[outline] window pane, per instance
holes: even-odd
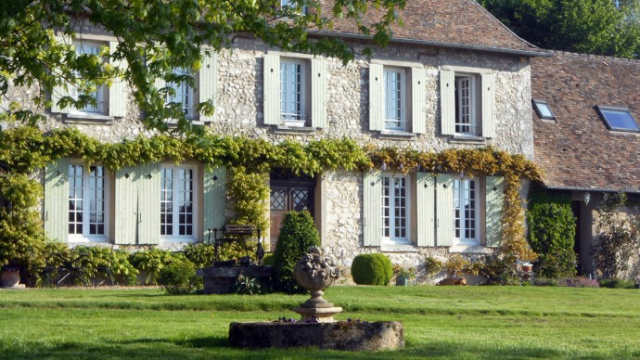
[[[385,117],[385,129],[406,130],[404,102],[405,102],[404,95],[405,80],[404,71],[400,69],[386,68],[384,70],[384,95]]]
[[[539,116],[544,119],[555,119],[554,115],[551,110],[550,106],[546,103],[542,102],[534,102],[535,105]]]
[[[288,60],[281,60],[281,75],[280,91],[281,115],[283,119],[296,120],[304,120],[305,116],[304,81],[304,65],[300,62]]]
[[[603,116],[609,127],[613,130],[619,130],[640,131],[640,129],[637,124],[628,110],[620,109],[611,109],[607,108],[599,107],[599,110]]]

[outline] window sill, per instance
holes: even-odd
[[[482,145],[486,145],[487,142],[485,137],[479,136],[452,135],[449,139],[449,143],[460,144]]]
[[[384,130],[380,132],[379,137],[382,138],[394,140],[416,141],[417,135],[413,133],[403,131],[391,130]]]
[[[166,121],[169,128],[177,128],[178,126],[178,121],[175,119],[170,119]],[[205,124],[203,121],[195,120],[190,120],[188,119],[191,123],[193,125],[203,126]]]
[[[114,117],[106,115],[97,114],[77,113],[70,113],[65,116],[65,123],[84,124],[110,124],[114,121]]]
[[[316,129],[312,127],[291,127],[283,125],[277,125],[277,126],[273,128],[274,133],[277,134],[301,135],[311,135],[315,134]]]
[[[478,254],[492,254],[493,252],[491,249],[485,246],[473,245],[475,246],[467,245],[459,245],[457,246],[453,246],[449,247],[449,253],[455,253]]]
[[[393,253],[393,252],[398,253],[418,253],[419,249],[412,245],[408,244],[382,244],[380,248],[381,253],[382,252]]]

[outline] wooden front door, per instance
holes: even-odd
[[[297,211],[308,210],[314,217],[314,202],[315,180],[307,176],[298,177],[285,172],[278,172],[271,175],[270,210],[270,251],[274,251],[280,231],[284,214],[288,211]]]

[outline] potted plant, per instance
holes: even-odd
[[[399,267],[396,272],[396,286],[406,286],[415,276],[415,268],[411,267],[407,269],[400,267]]]

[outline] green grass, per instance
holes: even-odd
[[[227,336],[229,323],[235,321],[265,321],[283,316],[296,317],[289,309],[306,300],[304,296],[271,295],[265,296],[165,296],[161,290],[56,290],[0,291],[0,359],[320,359],[554,359],[640,359],[640,291],[623,289],[595,289],[520,287],[422,287],[334,287],[328,290],[326,297],[345,310],[337,319],[358,318],[370,321],[381,320],[401,320],[405,328],[406,348],[395,352],[344,352],[310,349],[250,351],[228,347]]]

